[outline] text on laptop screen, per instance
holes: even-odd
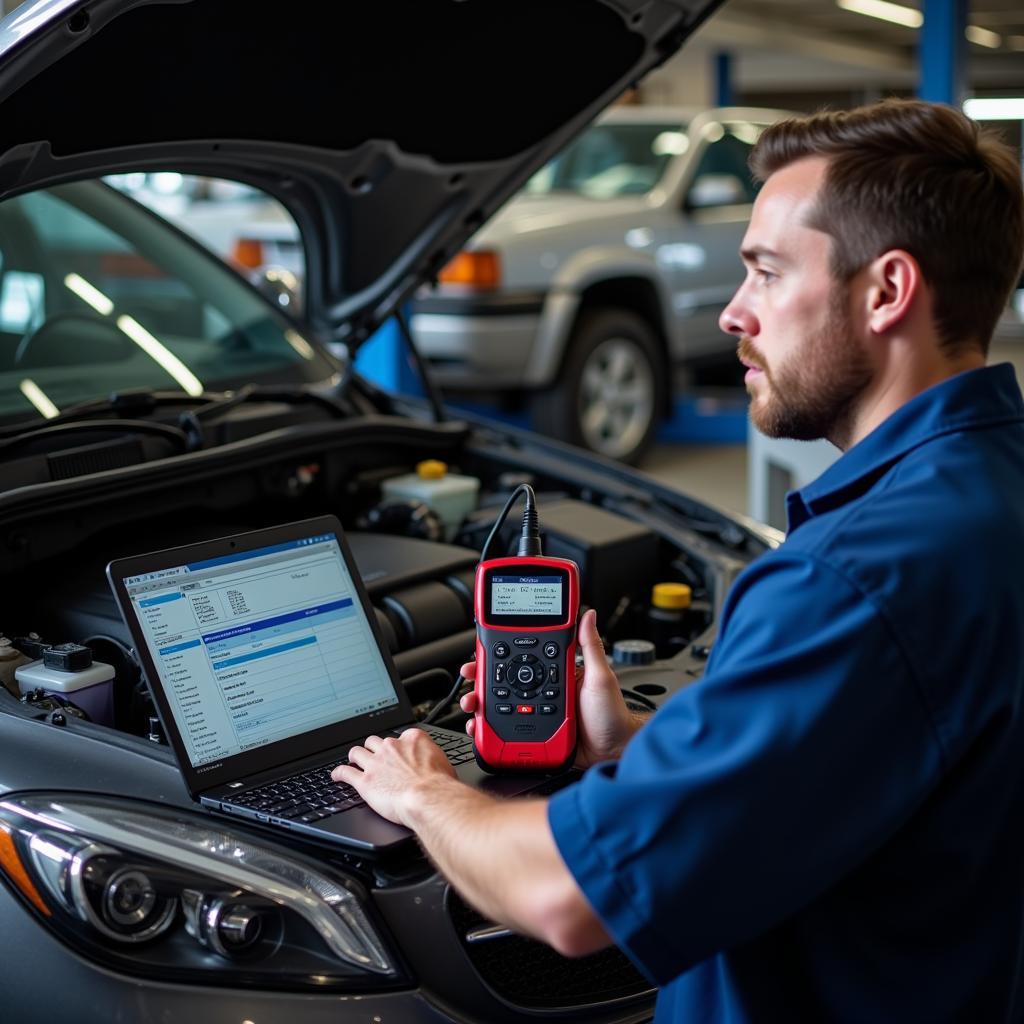
[[[193,767],[399,703],[395,690],[334,535],[329,533],[124,579]]]

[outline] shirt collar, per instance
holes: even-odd
[[[800,490],[786,495],[789,533],[810,518],[839,507],[866,492],[876,480],[914,448],[943,434],[1024,419],[1024,404],[1013,366],[1006,363],[960,373],[924,391],[902,406],[867,436],[851,448],[817,478]]]

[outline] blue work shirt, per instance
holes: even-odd
[[[613,939],[660,989],[656,1022],[837,1021],[862,1022],[1021,1021],[1024,999],[1015,989],[1024,961],[1024,410],[1012,368],[1004,365],[962,373],[916,396],[788,502],[790,536],[742,572],[727,599],[704,679],[674,695],[627,746],[619,762],[599,765],[550,801],[549,820],[563,858]]]

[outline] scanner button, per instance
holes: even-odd
[[[508,644],[504,642],[496,642],[492,648],[492,653],[495,658],[503,659],[508,657],[510,653],[510,649]]]
[[[496,684],[500,684],[506,682],[506,669],[507,667],[505,663],[499,662],[494,667],[494,677],[493,682]]]
[[[520,683],[526,685],[532,683],[534,679],[534,668],[530,665],[521,665],[518,669],[517,674],[517,678]]]
[[[544,645],[543,649],[545,656],[549,658],[556,658],[560,652],[560,647],[556,642],[550,641]]]
[[[496,712],[499,714],[511,714],[513,709],[511,704],[497,704],[495,707]]]
[[[555,687],[549,687],[543,690],[543,697],[548,700],[557,698],[559,696],[560,692],[559,688]]]
[[[500,699],[507,699],[510,695],[510,690],[505,687],[496,687],[491,690],[494,696]]]
[[[521,704],[516,706],[516,712],[519,714],[534,714],[534,707],[531,705],[525,704]]]
[[[527,637],[517,637],[513,639],[513,645],[518,648],[536,647],[539,641],[537,637],[531,636]]]
[[[556,714],[556,706],[548,704],[543,704],[545,705],[540,705],[538,709],[540,714],[545,715]]]
[[[548,666],[547,673],[547,678],[546,680],[549,685],[557,684],[559,681],[558,665],[553,664]]]

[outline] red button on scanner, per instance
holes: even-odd
[[[531,705],[519,704],[521,705],[517,705],[516,711],[520,714],[534,714],[534,707]]]

